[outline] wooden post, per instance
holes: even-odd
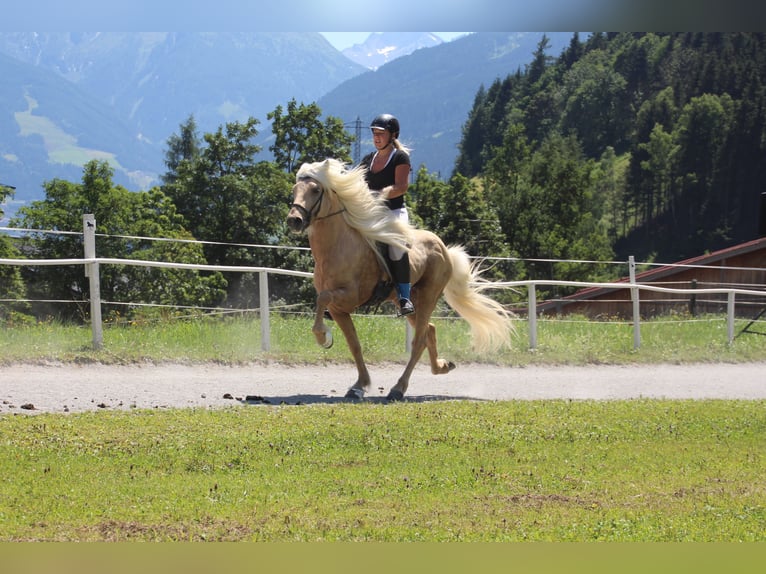
[[[695,318],[697,314],[696,309],[696,294],[692,294],[690,297],[689,307],[690,315]],[[691,289],[697,289],[698,283],[696,279],[692,279],[691,284]]]
[[[270,351],[270,323],[269,304],[268,281],[268,273],[265,271],[259,271],[259,296],[261,332],[261,347],[262,351]]]
[[[537,344],[537,326],[536,303],[536,288],[534,283],[531,283],[528,288],[528,317],[529,339],[529,349],[535,349]]]
[[[634,335],[634,349],[636,350],[640,348],[641,337],[640,334],[640,318],[639,295],[639,289],[636,287],[631,287],[631,294],[633,313]],[[630,255],[629,258],[629,265],[630,283],[635,286],[636,282],[635,261],[634,256]]]
[[[99,265],[97,261],[85,264],[85,276],[89,278],[90,304],[90,316],[92,335],[92,342],[94,349],[101,349],[103,345],[103,336],[100,291],[100,280]],[[95,237],[96,223],[94,214],[85,214],[82,216],[83,222],[84,252],[85,259],[96,259]]]

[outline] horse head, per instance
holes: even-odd
[[[338,200],[333,194],[326,194],[326,191],[333,191],[333,182],[346,173],[344,163],[334,159],[327,159],[320,162],[302,164],[296,175],[296,182],[292,189],[293,199],[287,218],[287,224],[292,233],[302,233],[310,226],[312,222],[336,215],[344,211],[343,205],[339,208],[335,205]]]
[[[298,179],[292,190],[293,200],[291,207],[288,213],[286,222],[290,230],[294,233],[299,234],[305,231],[310,225],[315,217],[317,217],[321,209],[324,196],[324,189],[319,182],[311,178],[306,177]]]

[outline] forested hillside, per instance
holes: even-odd
[[[454,172],[448,182],[424,163],[419,165],[407,198],[414,224],[437,232],[447,244],[462,244],[472,256],[493,258],[483,268],[487,279],[607,280],[622,272],[611,264],[592,265],[634,255],[638,261],[672,262],[758,237],[761,194],[766,190],[766,33],[689,34],[595,33],[584,39],[574,33],[564,51],[552,49],[548,36],[542,35],[527,66],[502,67],[509,73],[482,87],[476,81],[474,101],[465,118]],[[303,250],[245,249],[244,244],[281,246],[306,242],[289,234],[284,223],[296,165],[332,156],[350,161],[352,137],[344,130],[347,121],[314,103],[307,105],[294,99],[266,114],[271,123],[273,161],[261,160],[257,118],[231,122],[200,135],[193,113],[166,142],[163,184],[135,195],[113,181],[114,170],[107,160],[92,160],[85,165],[81,184],[56,178],[43,184],[46,198],[22,207],[10,225],[30,229],[78,230],[83,213],[95,213],[99,231],[116,239],[98,243],[100,256],[310,269],[310,258]],[[105,316],[145,313],[123,307],[137,300],[164,306],[200,304],[244,309],[257,303],[257,287],[242,274],[178,273],[160,280],[160,274],[117,270],[100,278],[105,299],[114,303]],[[16,303],[0,307],[0,316],[86,318],[87,291],[82,272],[64,273],[32,267],[0,274],[0,299],[81,302],[75,310]],[[79,238],[41,237],[13,243],[2,238],[0,255],[34,254],[38,258],[75,258],[83,254]],[[271,296],[295,304],[314,305],[313,287],[274,280]],[[207,244],[185,250],[120,239],[127,236],[199,239]],[[564,289],[540,290],[539,298],[564,294]],[[509,290],[496,295],[505,303],[518,296]],[[0,187],[0,201],[10,192]]]
[[[526,66],[543,34],[532,32],[477,32],[462,38],[430,48],[418,50],[372,71],[360,74],[340,84],[316,101],[324,114],[338,117],[349,123],[360,117],[365,129],[369,121],[384,110],[395,115],[400,120],[402,141],[413,150],[412,158],[414,169],[424,164],[430,172],[439,172],[441,178],[446,179],[451,175],[461,135],[460,131],[473,102],[474,95],[481,85],[488,85],[495,80]],[[566,48],[572,36],[571,32],[553,32],[546,35],[550,44],[547,53],[558,55]],[[366,129],[362,132],[362,149],[373,150],[372,142]]]
[[[766,189],[766,38],[765,33],[596,33],[583,40],[575,33],[568,48],[559,57],[550,57],[542,39],[530,65],[477,91],[472,110],[464,126],[455,172],[470,178],[478,176],[494,206],[511,250],[523,257],[592,258],[612,255],[621,259],[632,253],[640,260],[674,261],[758,237],[760,196]]]

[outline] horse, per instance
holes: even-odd
[[[370,387],[371,379],[363,357],[362,348],[351,315],[358,308],[375,301],[376,290],[381,297],[377,301],[396,300],[396,294],[380,244],[392,244],[408,249],[411,272],[411,298],[416,311],[406,317],[414,329],[410,356],[402,374],[387,396],[388,401],[403,401],[412,373],[424,350],[428,349],[431,371],[434,375],[449,373],[457,365],[438,356],[435,326],[429,320],[442,294],[450,307],[470,324],[473,347],[480,352],[492,351],[509,345],[513,328],[510,315],[503,306],[483,293],[490,283],[480,280],[477,265],[472,265],[464,248],[459,245],[448,246],[433,232],[415,227],[392,217],[383,197],[372,192],[366,184],[364,167],[349,168],[339,160],[330,158],[320,162],[302,164],[297,173],[286,223],[293,234],[307,234],[314,263],[313,281],[317,294],[312,332],[321,347],[330,348],[333,342],[331,329],[325,322],[326,313],[343,332],[359,376],[344,396],[349,399],[362,399]]]

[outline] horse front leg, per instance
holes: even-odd
[[[345,398],[362,399],[370,386],[370,376],[364,361],[360,342],[350,314],[340,310],[334,306],[331,314],[334,321],[343,333],[357,369],[357,380],[348,390]],[[325,312],[333,302],[341,300],[346,291],[340,290],[327,290],[319,293],[316,301],[315,318],[312,331],[319,345],[328,350],[333,345],[332,329],[324,322]]]
[[[370,387],[371,379],[363,357],[362,347],[350,313],[335,310],[333,313],[333,319],[343,333],[352,356],[357,370],[357,380],[348,390],[345,397],[352,399],[362,399]]]
[[[333,344],[332,329],[324,323],[324,313],[332,299],[332,295],[330,291],[322,291],[317,296],[314,322],[312,326],[312,331],[318,344],[328,350]]]

